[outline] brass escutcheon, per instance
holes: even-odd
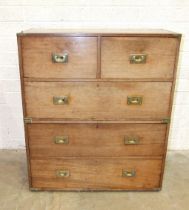
[[[62,54],[52,53],[52,61],[55,63],[67,63],[68,61],[68,54],[66,53]]]
[[[141,96],[128,96],[127,99],[127,104],[130,105],[142,105],[143,97]]]
[[[134,170],[123,170],[122,172],[122,176],[125,177],[135,177],[136,173],[136,171]]]
[[[54,143],[57,144],[68,144],[69,142],[68,136],[55,136],[54,139]]]
[[[127,145],[134,145],[139,144],[139,138],[137,137],[129,137],[125,136],[124,140],[124,144]]]
[[[54,96],[53,99],[53,104],[56,105],[63,105],[68,104],[68,96]]]
[[[65,178],[70,176],[70,174],[69,170],[61,169],[62,170],[57,170],[56,172],[56,176],[61,178]]]
[[[142,64],[146,63],[147,55],[145,54],[134,54],[130,55],[130,63],[133,64]]]

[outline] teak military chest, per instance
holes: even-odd
[[[173,32],[162,30],[139,30],[117,31],[89,31],[85,32],[60,30],[29,30],[17,34],[18,40],[20,70],[27,153],[30,190],[161,190],[165,160],[174,89],[179,48],[181,35]]]

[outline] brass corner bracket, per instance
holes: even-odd
[[[170,118],[164,118],[162,121],[162,123],[167,124],[171,123],[170,122]]]
[[[32,123],[32,118],[28,117],[24,118],[24,123]]]

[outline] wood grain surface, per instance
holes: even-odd
[[[169,30],[161,29],[132,29],[114,28],[109,29],[105,28],[101,29],[95,28],[88,29],[90,28],[64,28],[54,29],[36,28],[32,28],[27,30],[22,31],[19,33],[17,33],[17,36],[41,36],[39,35],[46,36],[62,36],[60,37],[69,36],[79,36],[77,35],[84,36],[95,36],[93,35],[100,36],[127,36],[150,37],[179,37],[182,35],[181,34]]]
[[[30,154],[31,158],[36,157],[40,158],[55,157],[79,157],[83,156],[90,157],[110,157],[133,156],[156,156],[163,155],[164,151],[165,138],[166,130],[167,125],[163,124],[100,124],[95,123],[91,124],[74,124],[67,123],[63,124],[29,124],[28,127],[29,142],[30,148]],[[54,140],[56,136],[67,136],[69,140],[69,144],[56,144]],[[124,144],[124,140],[129,138],[131,139],[136,138],[139,140],[138,144],[132,145]]]
[[[176,54],[177,45],[179,44],[177,38],[162,38],[156,37],[158,38],[142,37],[102,37],[101,42],[101,66],[102,78],[151,78],[149,79],[158,78],[162,78],[173,79],[174,63],[175,58]],[[131,64],[129,59],[131,54],[146,54],[147,56],[146,63],[142,64]]]
[[[97,37],[63,37],[65,38],[57,37],[22,37],[22,53],[23,59],[24,77],[41,78],[96,78],[97,64]],[[52,53],[62,54],[67,53],[68,55],[68,63],[56,63],[52,62]]]
[[[32,179],[32,187],[42,188],[57,189],[71,189],[69,190],[78,189],[94,189],[115,190],[119,189],[126,190],[137,190],[159,188],[159,184],[161,171],[162,159],[147,159],[111,158],[113,159],[107,158],[90,158],[86,159],[82,158],[64,158],[60,159],[31,159]],[[57,170],[69,170],[70,176],[62,178],[57,177],[56,174]],[[135,170],[136,174],[135,177],[122,177],[122,170],[129,170],[127,171]]]
[[[76,120],[106,120],[145,119],[151,119],[155,120],[162,119],[169,116],[168,114],[171,87],[172,83],[170,82],[104,82],[95,82],[91,83],[87,82],[25,82],[25,88],[26,96],[25,96],[27,116],[37,118],[60,118]],[[142,105],[127,105],[127,96],[143,96],[143,101]],[[68,96],[68,104],[62,105],[53,105],[53,96]]]

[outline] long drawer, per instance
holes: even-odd
[[[113,190],[111,189],[118,190],[139,190],[158,189],[160,186],[161,169],[162,165],[162,159],[158,159],[122,158],[94,158],[96,159],[91,158],[87,159],[79,158],[64,158],[60,159],[31,159],[32,188],[36,188],[35,187],[43,189],[59,189],[68,190],[72,189],[83,190],[81,189],[88,190]]]
[[[164,154],[164,149],[166,130],[167,125],[163,124],[111,124],[107,123],[103,124],[90,123],[90,124],[65,123],[63,124],[28,124],[27,130],[28,130],[29,143],[30,147],[30,154],[31,158],[58,157],[106,157],[141,156],[158,156]]]
[[[145,78],[152,79],[156,78],[167,79],[173,79],[174,67],[177,49],[179,43],[177,38],[143,37],[102,37],[101,46],[101,64],[102,78],[135,78],[140,79]]]
[[[96,78],[97,64],[97,37],[76,37],[78,36],[70,37],[45,37],[22,37],[22,55],[23,61],[24,77],[41,78]]]
[[[75,120],[75,119],[88,120],[118,120],[133,119],[131,120],[139,119],[143,120],[150,119],[156,120],[166,118],[169,114],[169,105],[172,83],[170,82],[25,82],[25,100],[27,116],[35,118],[61,118]]]

